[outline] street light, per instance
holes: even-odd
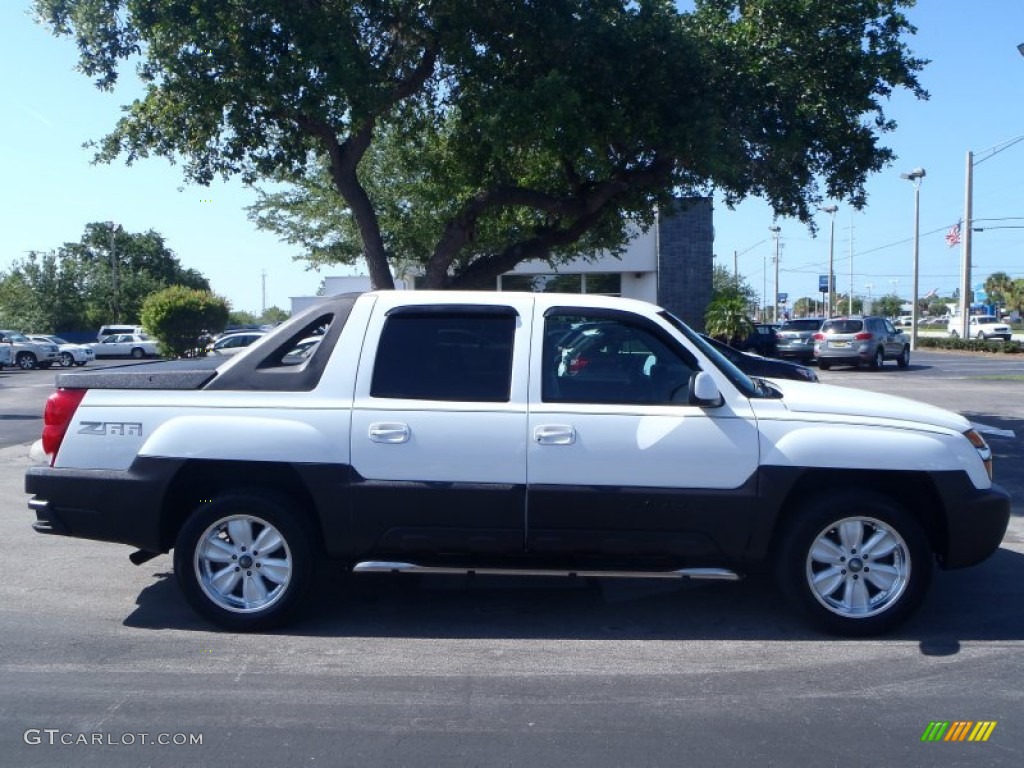
[[[827,281],[828,293],[828,297],[826,309],[826,317],[830,319],[833,315],[833,283],[834,277],[833,273],[834,255],[834,241],[835,215],[838,209],[837,205],[831,205],[818,208],[822,211],[830,214],[830,230],[829,253],[829,260]]]
[[[781,228],[777,226],[772,226],[768,228],[773,234],[775,242],[774,273],[774,286],[773,315],[771,323],[778,323],[779,311],[778,312],[779,303],[779,235]]]
[[[914,234],[913,257],[913,271],[911,301],[912,305],[911,318],[910,350],[916,350],[918,314],[919,266],[919,230],[920,188],[921,180],[927,175],[923,168],[918,167],[907,173],[901,173],[901,178],[912,182],[914,186]]]

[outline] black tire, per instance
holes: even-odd
[[[979,331],[976,336],[977,340],[982,341],[987,341],[987,337],[983,331]]]
[[[145,357],[145,351],[141,348],[133,348],[130,354],[132,358],[137,360]]]
[[[889,632],[920,608],[930,583],[934,559],[922,525],[908,511],[885,496],[868,491],[843,489],[817,497],[797,512],[776,551],[776,576],[783,591],[820,628],[835,634],[859,637]],[[872,554],[864,555],[869,545]]]
[[[871,370],[880,370],[884,364],[884,350],[880,346],[876,351],[870,365]]]
[[[76,363],[72,354],[68,352],[61,352],[59,359],[59,363],[61,366],[66,368],[71,367]]]
[[[910,358],[910,349],[909,345],[905,345],[902,350],[897,362],[898,367],[904,369],[909,366]]]
[[[819,359],[818,364],[819,370],[827,371],[831,368],[831,363],[823,359]]]
[[[309,589],[315,561],[312,534],[303,514],[285,499],[259,490],[228,492],[198,507],[180,530],[175,546],[174,565],[178,583],[187,601],[199,614],[222,628],[234,631],[258,631],[282,625],[294,617]],[[269,549],[256,549],[262,538]],[[200,544],[212,541],[209,549],[203,549]]]
[[[20,352],[16,357],[16,365],[23,370],[34,370],[37,366],[37,358],[32,352]]]
[[[958,338],[959,336],[958,332],[955,330],[949,331],[951,339],[952,338]]]

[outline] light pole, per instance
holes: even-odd
[[[781,228],[777,226],[773,226],[768,228],[773,234],[775,242],[774,273],[773,317],[771,322],[778,323],[779,291],[779,236]]]
[[[118,265],[116,257],[115,242],[116,232],[122,228],[113,221],[107,222],[110,227],[110,261],[112,274],[113,316],[114,323],[120,322],[120,307],[118,281]]]
[[[919,226],[920,192],[921,180],[927,175],[923,168],[918,167],[907,173],[902,173],[901,178],[912,182],[914,186],[914,224],[913,271],[911,301],[912,305],[911,319],[910,349],[915,351],[917,338],[919,274]]]
[[[827,303],[825,313],[827,318],[833,317],[833,293],[834,287],[833,283],[834,279],[833,269],[834,259],[834,245],[835,215],[838,209],[837,205],[831,205],[818,208],[822,211],[830,214],[830,230],[829,253],[827,284],[828,291],[827,296]]]

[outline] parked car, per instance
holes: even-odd
[[[912,315],[906,314],[898,317],[894,322],[894,326],[905,327],[912,327],[913,323]]]
[[[0,342],[0,370],[5,366],[14,366],[13,342]]]
[[[769,358],[739,351],[704,334],[700,335],[722,355],[747,375],[768,378],[779,378],[814,382],[818,382],[818,376],[814,370],[805,366],[783,360]]]
[[[59,355],[59,363],[62,367],[83,366],[95,359],[95,355],[91,346],[71,343],[60,337],[40,334],[28,334],[29,338],[35,341],[52,343],[58,345]]]
[[[776,356],[778,339],[776,326],[765,323],[755,323],[753,330],[746,338],[731,346],[746,352],[751,352],[768,357]]]
[[[298,342],[295,347],[286,354],[282,359],[282,363],[286,365],[298,365],[309,359],[314,353],[323,339],[322,334],[305,338]]]
[[[969,317],[968,338],[983,340],[990,340],[994,339],[1009,341],[1012,336],[1012,331],[1009,325],[993,316],[983,315]],[[957,338],[962,328],[962,317],[955,317],[948,320],[947,331],[951,337]]]
[[[237,332],[223,335],[207,346],[207,354],[217,356],[230,356],[238,353],[242,351],[251,344],[267,334],[261,332],[246,331],[248,332]]]
[[[55,363],[59,362],[59,353],[58,346],[50,342],[34,341],[22,333],[8,330],[0,330],[0,343],[8,343],[12,345],[13,364],[25,370],[40,368],[46,369]]]
[[[140,325],[102,325],[97,334],[97,342],[101,342],[107,337],[112,335],[131,334],[144,334],[144,328]]]
[[[886,318],[873,316],[853,316],[826,320],[815,336],[814,354],[820,370],[828,370],[834,363],[856,366],[866,362],[872,369],[881,369],[885,360],[896,360],[900,369],[909,366],[910,354],[909,338]]]
[[[973,566],[998,551],[1010,518],[1010,495],[992,481],[993,452],[965,417],[899,397],[798,381],[750,379],[670,313],[646,302],[587,294],[382,291],[330,298],[296,315],[243,354],[226,361],[158,363],[59,374],[45,409],[41,448],[48,461],[27,469],[24,486],[37,533],[131,544],[136,565],[173,550],[174,572],[186,601],[202,616],[231,631],[266,629],[284,624],[315,594],[316,575],[325,559],[352,573],[460,574],[738,580],[745,572],[766,581],[774,575],[795,605],[828,631],[860,636],[892,630],[924,601],[934,565],[947,569]],[[330,326],[310,358],[300,366],[281,365],[285,356],[327,321]],[[590,324],[562,369],[554,333]],[[54,569],[53,589],[96,576],[98,567],[83,573]]]
[[[819,331],[825,318],[801,318],[786,321],[781,327],[777,334],[776,357],[786,359],[793,358],[806,364],[814,360],[814,334]]]
[[[115,334],[104,338],[101,342],[90,344],[97,358],[104,357],[131,357],[135,359],[141,359],[145,357],[158,356],[159,351],[157,342],[142,334]]]

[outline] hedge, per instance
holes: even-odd
[[[986,341],[974,339],[966,339],[947,337],[925,337],[919,336],[917,340],[917,348],[945,349],[950,350],[1012,354],[1024,352],[1021,342],[1015,341]]]

